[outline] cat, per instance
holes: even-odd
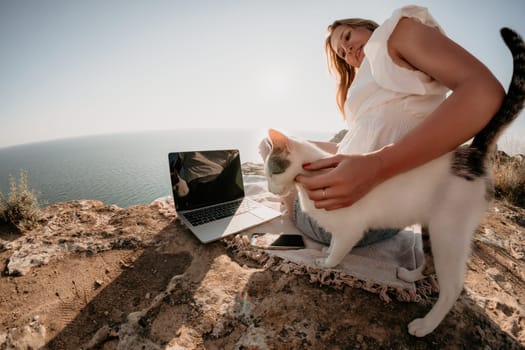
[[[469,146],[463,146],[447,154],[414,169],[385,181],[351,206],[329,211],[315,208],[302,186],[294,181],[296,175],[307,173],[302,165],[331,155],[310,142],[288,136],[271,128],[268,133],[271,149],[265,160],[264,168],[270,192],[283,196],[295,187],[301,209],[308,214],[332,235],[327,257],[315,261],[319,266],[325,268],[335,267],[363,236],[368,229],[375,229],[396,227],[401,228],[414,224],[421,224],[430,237],[433,258],[440,289],[438,300],[431,310],[422,318],[416,319],[408,324],[409,334],[419,337],[429,334],[440,324],[459,296],[463,287],[465,271],[472,237],[493,196],[493,187],[490,172],[490,156],[494,151],[496,141],[503,130],[516,118],[523,107],[525,98],[525,45],[521,37],[511,29],[503,28],[501,34],[513,57],[513,75],[508,91],[500,109],[484,129],[477,134]],[[424,265],[412,271],[402,268],[398,269],[398,278],[411,282],[424,278]]]

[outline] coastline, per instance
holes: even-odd
[[[0,225],[0,261],[4,262],[0,279],[0,346],[12,349],[40,348],[47,349],[258,349],[385,348],[490,348],[523,349],[525,345],[525,245],[525,209],[496,199],[475,235],[467,267],[464,291],[450,313],[434,332],[422,339],[409,336],[406,327],[412,319],[427,312],[436,298],[416,303],[401,302],[395,299],[387,304],[374,294],[358,288],[326,286],[310,281],[307,275],[259,264],[241,250],[233,249],[226,240],[206,245],[200,244],[176,217],[171,195],[156,198],[152,203],[121,207],[96,200],[76,200],[56,203],[43,208],[43,215],[36,228],[21,233],[11,226]],[[262,174],[262,163],[243,162],[243,174]]]
[[[523,308],[525,291],[525,234],[525,210],[497,201],[488,212],[473,241],[473,252],[469,260],[464,292],[442,324],[430,336],[420,339],[407,335],[406,326],[411,319],[427,311],[430,303],[383,302],[374,294],[355,288],[337,289],[312,283],[304,276],[266,268],[230,248],[223,241],[201,245],[179,221],[169,199],[123,208],[92,200],[81,200],[55,204],[45,208],[43,218],[36,228],[28,232],[17,233],[7,227],[0,227],[0,259],[5,263],[0,284],[0,343],[15,349],[27,347],[53,349],[83,348],[124,349],[233,349],[237,348],[258,349],[309,349],[353,347],[358,348],[406,348],[423,349],[447,346],[451,348],[493,348],[520,349],[525,346],[525,321]]]
[[[121,207],[149,203],[157,198],[171,194],[168,163],[168,153],[176,150],[214,149],[237,148],[241,153],[241,162],[259,162],[258,144],[266,134],[263,130],[219,130],[209,129],[197,130],[187,129],[152,132],[92,136],[54,141],[15,147],[8,150],[0,149],[0,192],[6,194],[10,189],[9,176],[17,177],[21,169],[27,170],[30,188],[38,189],[39,199],[45,205],[86,198],[99,200],[107,204],[115,204]],[[327,131],[325,136],[319,136],[328,139],[331,133]]]

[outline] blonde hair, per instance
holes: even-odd
[[[346,118],[344,108],[347,97],[348,90],[355,76],[355,68],[350,66],[346,61],[338,56],[331,46],[331,37],[334,30],[341,25],[346,25],[353,28],[358,27],[364,27],[372,32],[379,26],[375,21],[359,18],[351,18],[347,19],[337,20],[327,27],[327,35],[325,41],[325,51],[327,58],[328,69],[330,73],[334,75],[338,81],[338,86],[336,96],[336,102],[344,118]]]

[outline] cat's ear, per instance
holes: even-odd
[[[269,129],[268,134],[270,140],[271,140],[273,150],[274,149],[285,149],[289,150],[290,148],[290,141],[288,137],[282,133],[278,131],[273,129]]]

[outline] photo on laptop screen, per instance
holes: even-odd
[[[177,211],[189,210],[234,200],[244,196],[241,167],[238,150],[222,150],[218,151],[207,151],[185,152],[170,153],[169,157],[171,182],[173,186],[174,199]]]

